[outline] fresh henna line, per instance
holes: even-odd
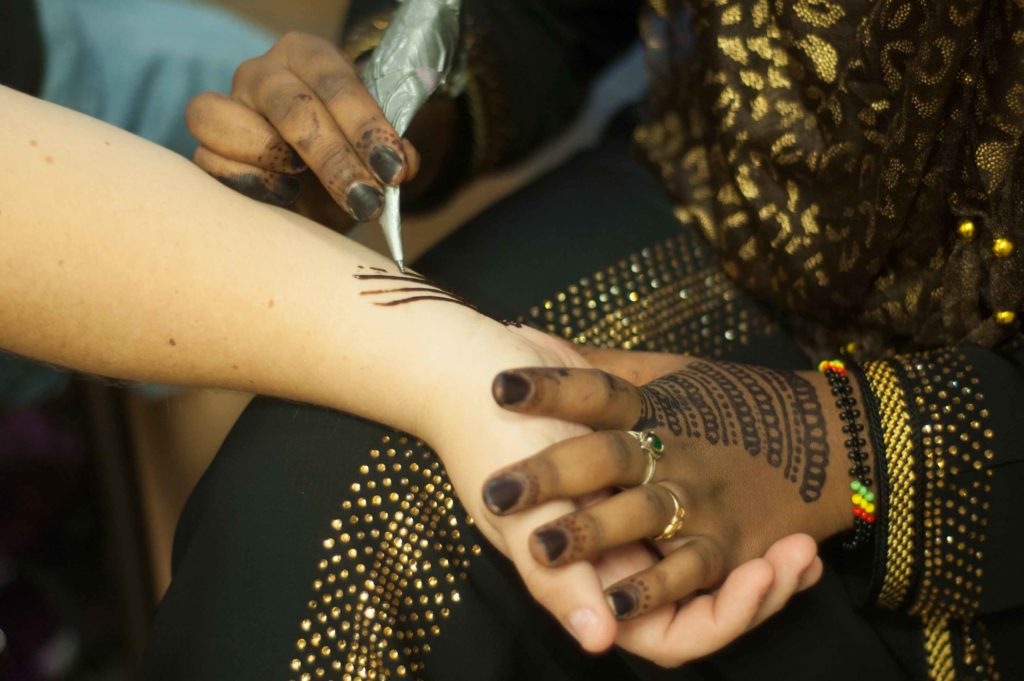
[[[389,281],[425,285],[413,287],[397,287],[389,289],[378,289],[360,292],[360,295],[385,295],[394,293],[421,292],[430,292],[436,295],[415,295],[384,302],[374,302],[375,306],[390,307],[416,302],[427,301],[448,302],[457,304],[475,311],[479,311],[472,303],[458,295],[430,283],[424,276],[412,273],[402,275],[382,274],[361,274],[357,273],[352,276],[358,280],[381,281]],[[387,271],[374,267],[370,267],[375,271]]]
[[[412,296],[397,300],[385,302],[379,302],[373,303],[377,306],[392,307],[419,301],[432,301],[447,302],[466,307],[475,311],[476,308],[459,300],[443,296],[430,296],[424,295],[422,296]]]

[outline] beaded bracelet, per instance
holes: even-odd
[[[870,468],[867,464],[867,454],[863,448],[867,442],[861,435],[865,427],[857,421],[862,413],[855,408],[856,404],[845,365],[840,360],[826,360],[819,363],[818,370],[825,375],[830,385],[832,395],[837,398],[836,404],[840,411],[840,417],[844,422],[842,430],[848,437],[844,443],[848,450],[848,457],[852,463],[849,473],[854,479],[850,483],[854,520],[854,535],[842,544],[846,550],[853,550],[869,542],[872,533],[871,529],[876,519],[875,495],[871,490]]]

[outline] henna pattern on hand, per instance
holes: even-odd
[[[447,290],[429,281],[421,275],[410,272],[403,274],[388,274],[386,269],[375,267],[366,268],[362,266],[356,266],[360,270],[370,269],[374,274],[360,272],[353,275],[355,279],[360,280],[403,283],[414,285],[400,286],[394,285],[387,288],[381,288],[361,291],[360,296],[382,296],[413,293],[418,295],[405,295],[393,299],[373,302],[376,306],[391,307],[421,301],[434,301],[455,303],[476,311],[480,311],[472,303],[455,293]]]
[[[800,497],[807,504],[819,499],[825,486],[829,449],[823,409],[814,386],[797,373],[719,362],[696,361],[682,370],[657,379],[641,389],[641,415],[634,429],[666,428],[675,435],[704,440],[713,445],[739,445],[752,457],[763,457],[767,464],[781,471],[787,480],[797,485]]]

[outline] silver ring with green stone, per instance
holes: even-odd
[[[643,478],[639,484],[642,485],[648,484],[652,479],[654,475],[657,463],[662,458],[664,450],[664,444],[656,434],[652,431],[627,431],[627,434],[631,436],[638,441],[641,449],[647,456],[647,462]]]

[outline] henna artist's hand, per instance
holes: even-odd
[[[528,547],[538,564],[555,567],[593,560],[613,583],[606,590],[609,607],[623,623],[616,642],[663,665],[675,665],[716,650],[780,608],[796,590],[815,582],[822,569],[813,544],[851,527],[843,427],[825,378],[814,372],[787,372],[688,358],[659,357],[666,367],[673,363],[683,367],[640,388],[599,370],[525,369],[502,373],[495,381],[495,399],[508,410],[584,424],[598,431],[550,446],[533,457],[502,470],[485,484],[484,499],[492,512],[507,516],[555,499],[568,499],[621,489],[593,505],[536,528]],[[609,568],[605,557],[662,532],[673,518],[675,494],[686,514],[681,531],[670,540],[656,543],[661,559],[636,560],[629,570],[621,559]],[[653,430],[665,445],[649,485],[641,486],[649,458],[626,429]]]
[[[195,163],[225,184],[257,200],[288,207],[304,196],[298,212],[335,227],[378,217],[383,204],[383,186],[406,182],[418,173],[419,156],[412,144],[399,138],[361,81],[356,66],[331,43],[315,36],[293,32],[282,37],[266,54],[242,63],[236,71],[230,97],[211,92],[200,94],[190,102],[185,115],[191,132],[201,143],[194,157]]]

